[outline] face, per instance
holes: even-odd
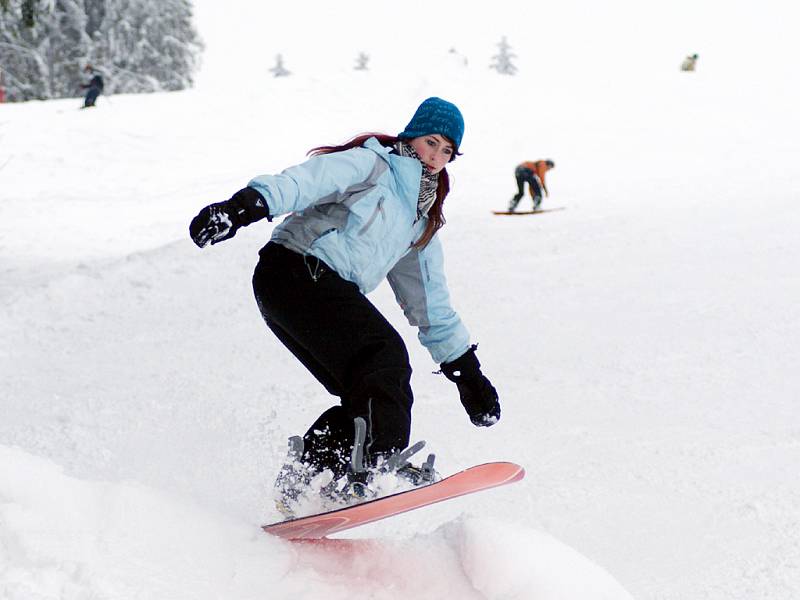
[[[443,169],[453,156],[455,149],[452,143],[444,137],[439,134],[431,134],[414,138],[409,142],[419,156],[421,161],[428,169],[432,173],[438,173]]]

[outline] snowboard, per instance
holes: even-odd
[[[516,211],[512,212],[506,211],[491,211],[495,215],[530,215],[557,211],[566,209],[563,207],[554,207],[556,208],[544,209],[540,209],[528,211]]]
[[[327,512],[269,524],[262,527],[265,532],[288,540],[322,539],[326,536],[446,500],[519,481],[526,475],[524,468],[516,464],[508,462],[493,462],[471,467],[434,483],[350,506]]]

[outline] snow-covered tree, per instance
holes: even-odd
[[[276,65],[269,70],[271,71],[275,77],[289,76],[292,73],[286,69],[283,64],[283,58],[281,54],[277,54],[276,57]]]
[[[356,64],[353,70],[368,70],[368,62],[370,58],[366,53],[360,52],[356,58]]]
[[[191,85],[201,44],[191,22],[191,6],[188,0],[0,0],[0,62],[5,72],[7,94],[10,101],[64,97],[79,95],[85,66],[90,63],[105,76],[105,92],[139,92],[182,89]]]
[[[518,69],[512,63],[512,59],[517,57],[511,51],[510,53],[511,48],[507,41],[504,35],[498,44],[499,50],[498,54],[492,57],[493,61],[489,66],[501,74],[514,75]]]
[[[27,27],[33,27],[36,22],[37,12],[39,2],[36,0],[23,0],[21,6],[21,12],[23,24]],[[4,5],[8,4],[7,0]]]
[[[89,52],[91,41],[85,31],[86,20],[82,0],[54,0],[50,2],[23,0],[7,0],[0,9],[0,61],[6,74],[6,88],[8,100],[13,101],[70,96],[79,94],[79,74]]]
[[[122,92],[140,92],[180,90],[191,86],[198,56],[202,46],[191,22],[191,6],[187,0],[85,0],[88,14],[95,28],[89,31],[93,42],[90,62],[106,74],[107,91]]]

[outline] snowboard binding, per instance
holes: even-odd
[[[369,456],[365,450],[367,431],[366,421],[358,416],[354,421],[354,442],[345,476],[323,484],[319,481],[323,474],[313,470],[311,466],[303,462],[304,442],[302,436],[289,437],[287,458],[275,481],[275,507],[287,519],[295,518],[304,511],[299,507],[311,498],[318,495],[317,502],[347,506],[374,499],[383,494],[380,489],[387,480],[396,485],[416,487],[424,486],[440,480],[440,476],[434,469],[435,454],[429,454],[421,466],[415,466],[408,460],[426,446],[425,441],[419,441],[404,450],[387,455]]]
[[[403,481],[415,487],[429,484],[441,479],[434,468],[435,454],[429,454],[421,466],[417,467],[408,461],[411,457],[425,447],[426,442],[421,440],[401,451],[396,452],[388,456],[370,457],[369,462],[365,462],[365,445],[367,428],[365,420],[357,416],[354,420],[355,437],[350,462],[347,471],[347,485],[350,489],[350,495],[365,500],[375,496],[376,491],[370,488],[370,484],[379,476],[392,475]]]

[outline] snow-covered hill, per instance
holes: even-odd
[[[197,89],[173,94],[101,97],[96,110],[78,111],[79,99],[0,106],[0,598],[445,598],[756,598],[783,600],[800,594],[800,421],[795,404],[800,390],[800,246],[798,85],[788,70],[799,45],[786,37],[777,3],[752,16],[748,37],[771,52],[765,67],[737,41],[748,14],[738,3],[726,4],[730,28],[712,29],[715,2],[692,11],[680,4],[641,17],[637,31],[621,24],[635,5],[620,1],[597,9],[575,1],[542,9],[552,25],[540,40],[523,38],[517,4],[501,2],[485,20],[485,36],[466,35],[473,8],[430,7],[431,21],[451,23],[426,38],[407,14],[355,0],[346,11],[321,6],[311,25],[292,12],[239,3],[244,14],[201,2],[197,22],[209,48]],[[200,251],[187,238],[188,221],[205,203],[225,199],[253,176],[300,162],[309,148],[367,130],[399,131],[420,101],[431,94],[449,98],[463,109],[467,128],[442,231],[453,301],[480,346],[481,362],[502,396],[503,420],[488,431],[471,427],[451,384],[440,377],[385,286],[371,296],[407,339],[415,373],[414,439],[427,439],[446,473],[486,460],[515,460],[529,470],[524,482],[366,526],[327,544],[294,545],[266,537],[257,526],[278,517],[266,500],[288,436],[300,432],[331,400],[266,330],[251,297],[250,272],[272,225],[256,223],[228,242]],[[553,157],[545,205],[566,210],[528,218],[495,218],[513,192],[516,162]],[[484,67],[503,33],[519,55],[520,76],[500,78]],[[281,51],[295,75],[275,80],[266,72]],[[347,42],[322,51],[331,22],[342,26]],[[352,72],[353,57],[361,49],[371,53],[373,71]],[[695,74],[677,71],[684,54],[697,51],[701,57]],[[450,60],[451,45],[470,59],[466,69]],[[559,34],[573,22],[586,45]],[[403,45],[385,32],[390,22],[407,36]],[[624,60],[612,61],[629,42],[639,44]]]

